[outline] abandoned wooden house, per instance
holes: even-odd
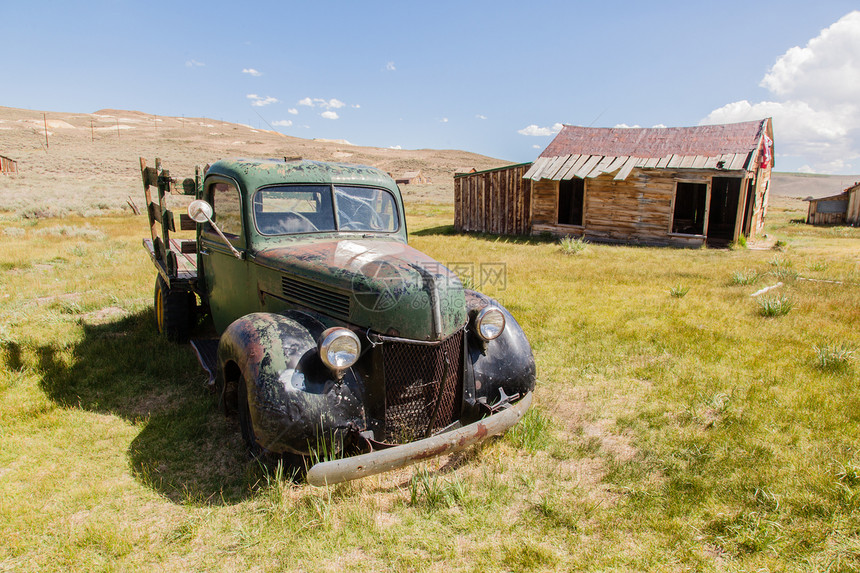
[[[477,169],[473,167],[468,167],[460,166],[462,167],[457,167],[454,171],[454,175],[461,174],[465,174],[476,173]]]
[[[532,165],[514,185],[497,170],[455,177],[455,225],[459,230],[504,233],[511,227],[518,233],[582,236],[595,241],[681,246],[726,245],[742,237],[753,238],[762,231],[767,208],[769,180],[774,158],[772,124],[770,118],[752,122],[679,128],[590,128],[566,125]],[[528,204],[524,216],[495,211],[523,205]],[[522,226],[504,224],[505,219],[525,216],[528,223]],[[521,166],[510,166],[515,173]]]
[[[7,174],[18,174],[17,162],[7,157],[0,155],[0,173]]]
[[[814,225],[837,225],[860,226],[860,182],[846,189],[837,195],[815,199],[811,198],[805,200],[809,202],[807,223]]]
[[[416,171],[410,171],[406,172],[400,177],[395,179],[396,183],[405,185],[408,184],[417,184],[430,183],[431,181],[429,177],[424,175],[420,170]]]

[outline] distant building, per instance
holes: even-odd
[[[455,176],[455,226],[458,230],[498,233],[573,235],[596,241],[685,246],[725,245],[742,237],[753,238],[762,232],[768,203],[768,192],[774,156],[772,122],[768,119],[732,124],[674,128],[593,128],[565,125],[556,137],[524,173],[523,165]]]
[[[406,172],[400,177],[395,179],[396,183],[405,185],[410,184],[416,184],[431,183],[430,178],[422,174],[420,170],[418,171],[410,171]]]
[[[472,167],[459,167],[455,169],[454,173],[455,175],[475,173],[477,172],[476,168]]]
[[[814,225],[839,225],[860,226],[860,183],[855,183],[855,185],[846,189],[841,193],[837,195],[815,199],[811,198],[806,199],[809,203],[807,223]]]
[[[0,173],[7,174],[18,173],[17,162],[7,157],[0,155]]]

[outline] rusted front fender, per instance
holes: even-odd
[[[501,434],[518,422],[530,406],[532,401],[532,392],[528,392],[522,399],[502,411],[464,427],[421,440],[383,450],[341,459],[316,464],[307,471],[307,480],[311,485],[318,486],[330,485],[377,474],[407,466],[434,457],[460,451],[491,436]]]

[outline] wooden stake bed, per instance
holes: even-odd
[[[143,243],[158,271],[170,289],[194,291],[197,283],[196,240],[172,240],[169,233],[177,231],[174,220],[174,213],[167,208],[166,195],[176,192],[177,181],[170,177],[168,170],[162,169],[161,161],[157,157],[155,167],[147,167],[145,159],[140,157],[141,174],[146,200],[146,208],[152,238],[144,239]],[[186,194],[193,194],[200,185],[200,172],[198,168],[195,178],[182,181],[182,186]],[[180,230],[196,230],[196,223],[185,214],[180,214]],[[157,196],[153,197],[151,187],[157,188]]]

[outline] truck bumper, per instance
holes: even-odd
[[[466,426],[428,438],[387,449],[346,458],[318,463],[311,467],[307,473],[307,480],[311,485],[320,486],[330,485],[381,473],[410,465],[431,458],[460,451],[491,436],[501,434],[518,422],[530,406],[532,401],[532,392],[528,392],[522,399],[497,413]]]

